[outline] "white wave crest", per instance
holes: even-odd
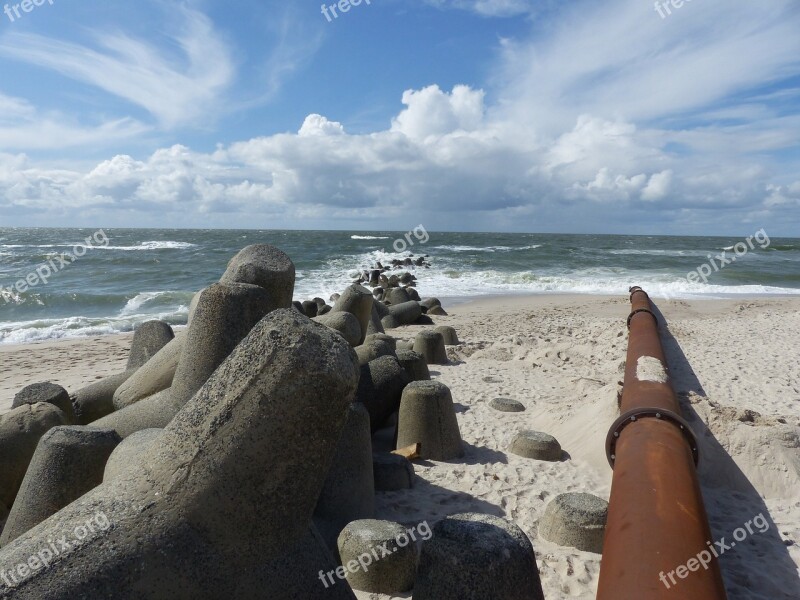
[[[93,249],[102,250],[133,251],[164,250],[165,249],[188,249],[196,247],[196,244],[186,242],[168,241],[150,241],[146,242],[143,242],[136,246],[93,246]]]
[[[541,243],[522,247],[498,246],[493,246],[479,247],[471,246],[445,245],[437,246],[434,248],[458,252],[487,252],[491,253],[498,252],[504,252],[528,250],[536,249],[542,247]]]

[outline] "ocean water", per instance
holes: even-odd
[[[642,285],[653,297],[692,298],[800,294],[800,239],[757,237],[735,260],[721,268],[715,257],[715,272],[710,260],[727,248],[726,260],[734,257],[733,247],[745,238],[473,233],[437,233],[405,236],[397,232],[117,229],[0,229],[0,343],[19,343],[68,337],[93,336],[131,330],[139,323],[157,318],[178,326],[186,323],[189,302],[196,291],[218,280],[231,257],[250,243],[272,243],[290,254],[297,268],[295,299],[327,298],[350,283],[355,273],[379,261],[428,254],[431,268],[416,268],[419,293],[455,301],[486,295],[566,293],[599,294],[625,294],[630,285]],[[45,266],[52,272],[45,283],[32,277],[35,285],[20,292],[14,285]],[[687,281],[687,273],[698,270],[711,272],[705,283],[699,276]],[[403,253],[394,248],[398,239],[408,246]],[[63,255],[84,254],[68,262]]]

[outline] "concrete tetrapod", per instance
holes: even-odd
[[[11,508],[40,439],[48,431],[54,427],[68,424],[64,413],[54,405],[47,403],[25,404],[0,416],[0,503],[7,508]]]
[[[391,336],[384,333],[372,333],[367,336],[364,341],[364,345],[372,341],[381,341],[385,342],[391,346],[392,350],[396,350],[397,339]]]
[[[385,293],[384,299],[392,305],[397,305],[408,302],[412,299],[406,290],[402,288],[391,288]]]
[[[276,247],[268,244],[256,244],[244,248],[230,261],[224,274],[220,279],[220,283],[225,284],[242,283],[256,285],[266,290],[269,298],[267,312],[281,308],[291,308],[296,275],[294,264],[288,255]]]
[[[355,348],[358,357],[359,363],[362,366],[382,356],[389,356],[397,358],[394,348],[388,343],[382,340],[370,340]]]
[[[354,315],[358,319],[361,329],[361,335],[357,345],[361,345],[366,337],[369,324],[372,315],[373,301],[373,297],[370,291],[366,288],[357,284],[353,284],[346,288],[336,301],[331,313],[342,312],[348,312]]]
[[[248,284],[233,283],[229,284],[214,284],[203,291],[197,305],[192,322],[185,334],[186,338],[171,389],[172,400],[179,406],[185,404],[203,385],[210,376],[257,322],[273,308],[268,292],[262,287]]]
[[[150,428],[134,432],[126,438],[113,450],[106,463],[103,475],[103,481],[107,482],[137,465],[142,465],[142,459],[152,444],[157,443],[163,432],[163,428]]]
[[[513,413],[525,411],[525,405],[518,401],[513,399],[499,397],[493,399],[489,402],[489,406],[494,409],[501,412],[508,412]]]
[[[334,454],[334,459],[318,500],[314,514],[315,524],[331,550],[335,550],[337,538],[344,527],[351,521],[373,517],[375,513],[375,491],[373,469],[372,445],[369,414],[363,404],[357,402],[350,405],[346,422]]]
[[[529,430],[524,430],[517,433],[510,444],[509,451],[514,454],[522,457],[545,461],[560,461],[563,455],[563,451],[558,441],[552,436],[546,433]]]
[[[12,403],[12,408],[16,408],[24,404],[35,404],[39,402],[44,402],[52,404],[60,409],[64,414],[69,424],[76,423],[76,417],[72,403],[69,394],[66,389],[58,385],[48,382],[30,384],[18,392],[15,396]]]
[[[341,336],[291,310],[278,310],[263,319],[165,429],[159,444],[152,445],[138,466],[93,490],[0,550],[0,564],[23,564],[48,544],[47,539],[74,538],[74,530],[95,515],[108,517],[108,528],[88,535],[18,582],[12,593],[15,600],[71,600],[75,598],[114,598],[118,600],[149,598],[187,598],[355,599],[346,584],[324,589],[317,574],[337,568],[332,556],[311,526],[311,515],[329,469],[359,377],[352,350]],[[0,589],[0,597],[9,597],[8,589]]]
[[[448,460],[462,456],[464,453],[458,424],[450,390],[447,386],[438,381],[415,381],[408,384],[403,391],[399,410],[397,448],[401,448],[417,443],[422,445],[420,456],[425,459]]]
[[[416,546],[411,540],[405,527],[396,522],[370,519],[352,521],[344,528],[338,539],[338,548],[343,567],[349,565],[355,568],[347,568],[346,579],[355,590],[385,594],[402,593],[413,588],[416,571]]]
[[[398,349],[396,353],[398,360],[408,374],[410,381],[426,380],[430,380],[430,372],[425,358],[420,354],[412,350]]]
[[[539,534],[545,539],[560,545],[573,547],[587,552],[602,553],[604,533],[608,510],[608,503],[601,498],[587,493],[565,493],[557,496],[547,505],[544,516],[539,524]]]
[[[137,369],[130,369],[125,372],[109,376],[81,389],[70,395],[78,424],[87,425],[104,417],[114,412],[115,408],[113,400],[116,391],[137,372]]]
[[[117,411],[92,423],[93,426],[113,429],[124,439],[136,432],[144,429],[157,428],[163,428],[171,421],[181,408],[174,400],[169,388]]]
[[[398,340],[396,346],[396,350],[413,350],[414,342],[413,340]],[[427,360],[425,364],[427,365]],[[424,356],[423,359],[424,361]]]
[[[372,432],[382,428],[391,415],[398,410],[403,391],[409,381],[405,370],[394,356],[382,356],[360,367],[360,376],[356,398],[359,402],[363,403],[369,412]]]
[[[434,329],[435,332],[442,334],[444,341],[445,345],[460,345],[456,330],[450,326],[439,326]]]
[[[469,513],[449,516],[434,525],[432,537],[423,544],[413,596],[414,600],[544,600],[535,554],[531,542],[518,526],[511,522],[491,515]]]
[[[38,444],[0,538],[0,546],[4,546],[101,483],[106,462],[109,456],[121,440],[113,430],[82,426],[58,426],[44,434]]]
[[[419,318],[415,321],[414,322],[415,325],[434,325],[435,323],[429,315],[425,314],[421,314]]]
[[[429,310],[435,306],[441,306],[441,301],[437,298],[426,298],[420,301],[420,305],[424,307]]]
[[[418,320],[422,314],[421,308],[418,302],[414,301],[410,301],[389,306],[387,316],[382,317],[381,321],[384,328],[390,329],[405,325],[411,324]]]
[[[415,474],[413,465],[408,459],[403,456],[386,452],[373,453],[373,460],[374,484],[376,491],[393,491],[412,488]]]
[[[183,349],[186,337],[182,336],[174,339],[165,346],[116,390],[113,396],[113,405],[118,410],[122,409],[143,399],[169,388],[172,384]]]
[[[145,364],[175,337],[171,326],[163,321],[156,320],[145,322],[136,329],[132,343],[128,362],[126,368],[131,369],[140,368]]]
[[[444,341],[442,334],[435,331],[428,330],[418,333],[414,341],[413,350],[418,353],[424,356],[428,364],[438,364],[443,365],[449,362],[446,351]]]
[[[340,333],[348,342],[353,347],[360,345],[362,332],[361,325],[358,320],[352,313],[341,311],[339,312],[331,312],[315,317],[314,320]]]
[[[303,309],[303,313],[310,318],[315,318],[318,314],[319,306],[314,301],[307,300],[300,303]]]
[[[375,299],[371,312],[370,318],[367,329],[367,335],[384,333],[385,330],[381,322],[381,315],[377,305],[386,307]]]

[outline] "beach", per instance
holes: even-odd
[[[627,296],[572,295],[496,296],[447,306],[448,316],[435,316],[435,324],[454,326],[462,344],[448,347],[449,365],[431,365],[431,376],[450,387],[466,452],[462,460],[415,462],[416,481],[413,489],[377,493],[377,518],[397,521],[408,527],[464,512],[487,513],[511,519],[527,534],[535,547],[545,598],[595,598],[601,555],[554,545],[538,535],[537,526],[549,501],[564,492],[586,492],[608,499],[612,474],[603,448],[608,428],[618,415],[617,396],[622,381],[627,341],[625,322],[630,307]],[[729,599],[796,599],[800,558],[800,392],[800,297],[719,300],[654,300],[669,328],[662,336],[673,382],[685,415],[700,440],[699,476],[714,540],[727,536],[753,516],[763,514],[770,526],[719,557]],[[29,383],[49,380],[71,391],[125,369],[132,333],[53,341],[21,345],[0,345],[0,411],[8,411],[14,393]],[[554,435],[567,455],[561,462],[543,462],[519,457],[507,452],[513,434],[526,428]],[[487,404],[497,397],[519,400],[527,409],[520,413],[500,413]],[[410,324],[387,332],[399,339],[411,339],[426,326]],[[388,596],[356,592],[359,599],[409,598],[411,594]]]

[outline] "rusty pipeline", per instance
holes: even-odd
[[[670,383],[665,357],[659,336],[658,321],[648,296],[641,288],[635,287],[631,289],[631,313],[628,319],[629,337],[623,390],[620,407],[621,415],[609,429],[606,448],[613,475],[597,596],[597,600],[726,600],[726,595],[711,539],[710,529],[696,473],[698,449],[694,435],[683,417],[677,397]]]

